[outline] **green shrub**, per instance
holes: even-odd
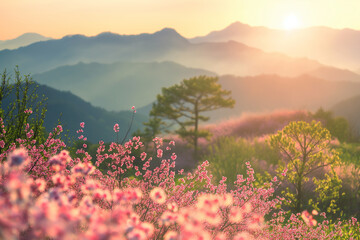
[[[26,139],[30,141],[36,140],[36,144],[42,143],[45,139],[45,130],[43,126],[46,111],[45,102],[46,98],[37,96],[37,85],[31,78],[29,75],[22,76],[17,68],[15,68],[13,77],[5,71],[1,74],[0,95],[0,117],[3,122],[0,126],[1,138],[0,140],[4,142],[4,146],[0,148],[0,152],[6,151],[10,145],[17,142],[16,139]],[[29,131],[33,131],[30,134]]]
[[[230,187],[237,179],[237,175],[240,174],[245,176],[247,172],[246,162],[250,162],[252,167],[258,175],[260,173],[264,176],[268,176],[263,180],[265,181],[271,176],[265,172],[268,170],[263,167],[260,161],[266,161],[266,166],[275,165],[279,159],[277,154],[266,142],[250,141],[242,138],[228,137],[219,137],[215,142],[211,144],[204,159],[208,160],[210,163],[210,169],[215,181],[220,181],[224,175],[225,176]]]

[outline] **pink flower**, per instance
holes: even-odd
[[[23,112],[27,114],[32,114],[33,112],[31,108],[29,109],[27,109]]]
[[[140,189],[136,188],[127,188],[129,189],[119,190],[121,189],[116,189],[113,194],[113,199],[118,202],[129,202],[136,203],[140,202],[140,201],[142,197],[142,193]]]
[[[81,122],[80,125],[81,128],[84,128],[85,123],[83,122]]]
[[[24,165],[25,163],[29,161],[28,157],[28,153],[27,153],[26,149],[22,148],[17,148],[19,149],[15,149],[12,153],[9,154],[8,158],[8,162],[10,167],[15,167]]]
[[[114,132],[119,132],[119,125],[120,124],[116,123],[113,128]]]
[[[230,209],[229,216],[229,221],[233,223],[240,223],[243,219],[243,213],[241,209],[242,208],[237,207],[233,207]]]
[[[57,129],[59,132],[63,132],[63,129],[61,125],[59,125],[58,124]]]
[[[159,221],[160,224],[163,225],[168,226],[174,223],[177,219],[177,215],[172,212],[166,211],[162,214],[162,215]]]
[[[164,236],[164,240],[177,240],[178,238],[178,233],[174,231],[168,231]]]
[[[174,202],[169,203],[167,204],[167,208],[173,212],[177,212],[178,210],[178,205]]]
[[[162,149],[158,149],[157,152],[157,157],[160,158],[163,156],[163,150]]]
[[[140,154],[140,158],[143,162],[146,158],[147,154],[146,152],[143,152]]]
[[[221,205],[227,207],[232,205],[234,201],[233,196],[229,193],[222,195],[221,198],[222,200]]]
[[[32,137],[34,133],[32,129],[30,131],[26,133],[27,138],[31,138]]]
[[[233,239],[234,240],[250,240],[254,239],[252,235],[251,235],[247,232],[241,232],[237,234],[236,234]]]
[[[34,183],[34,187],[40,192],[43,192],[45,190],[46,186],[46,182],[42,179],[36,179]]]
[[[306,210],[304,210],[301,215],[301,216],[305,223],[309,226],[316,226],[317,224],[317,222],[314,218],[313,220],[313,216]]]
[[[58,158],[56,157],[58,156],[54,156],[49,159],[49,165],[50,169],[57,172],[63,169],[64,167],[64,165],[62,161]]]
[[[140,223],[137,227],[143,231],[147,235],[147,239],[148,238],[152,236],[154,232],[154,228],[153,225],[147,222],[142,222],[144,223]]]
[[[223,233],[219,233],[215,236],[214,240],[226,240],[227,239],[225,234]]]
[[[162,204],[166,202],[166,194],[164,190],[161,188],[157,187],[153,189],[152,189],[150,193],[150,197],[155,203]]]
[[[245,203],[241,208],[241,210],[245,213],[250,213],[252,211],[252,207],[251,204],[247,203]]]
[[[129,232],[127,236],[128,236],[127,239],[132,240],[146,240],[147,238],[146,233],[143,231],[139,229],[136,228],[134,229],[130,232]]]
[[[258,229],[262,227],[263,227],[264,219],[265,218],[261,215],[255,213],[255,214],[252,215],[248,223],[248,228],[253,230]]]

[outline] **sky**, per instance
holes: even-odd
[[[108,31],[121,34],[129,34],[150,33],[160,30],[165,27],[172,27],[185,37],[193,37],[207,34],[211,31],[222,29],[234,22],[239,21],[254,26],[263,26],[273,28],[289,28],[293,25],[297,27],[326,26],[334,28],[350,28],[360,30],[360,0],[0,0],[0,40],[12,39],[24,33],[35,32],[48,37],[59,38],[71,34],[81,34],[92,36]]]

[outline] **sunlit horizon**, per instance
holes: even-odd
[[[293,13],[291,13],[284,18],[283,23],[283,29],[288,30],[292,30],[301,28],[301,23],[298,17]]]
[[[88,36],[93,36],[103,32],[110,32],[127,35],[156,32],[166,27],[175,29],[178,33],[187,38],[206,35],[210,32],[223,29],[235,22],[239,22],[253,26],[261,26],[273,29],[283,29],[305,28],[321,26],[337,29],[347,28],[356,30],[360,30],[360,16],[356,10],[360,8],[360,1],[348,0],[345,5],[341,0],[335,0],[330,2],[326,0],[308,1],[282,0],[255,0],[251,1],[241,0],[211,0],[204,2],[200,0],[186,0],[178,1],[156,0],[151,1],[139,0],[105,0],[100,2],[93,0],[84,1],[56,0],[51,1],[45,0],[1,0],[0,5],[0,40],[6,40],[13,39],[25,33],[34,32],[47,37],[61,38],[67,35],[80,34]],[[295,17],[285,20],[292,12]]]
[[[253,25],[239,21],[232,22],[219,28],[210,30],[202,34],[198,34],[187,36],[174,27],[165,25],[161,27],[148,30],[138,31],[134,31],[123,33],[125,32],[119,32],[108,30],[101,31],[88,33],[76,32],[71,32],[63,34],[49,35],[43,34],[40,32],[30,31],[21,33],[18,35],[13,35],[15,36],[10,38],[4,39],[0,39],[0,41],[5,41],[14,39],[21,36],[25,34],[39,34],[45,37],[49,37],[55,39],[60,39],[67,36],[76,35],[81,35],[85,36],[90,37],[96,36],[103,33],[110,33],[122,35],[136,35],[140,34],[147,33],[151,34],[162,30],[166,28],[170,28],[175,30],[177,32],[182,36],[186,38],[190,38],[195,37],[206,35],[211,32],[216,31],[222,30],[234,23],[239,23],[253,27],[265,27],[272,30],[288,31],[291,30],[298,30],[321,27],[338,30],[349,29],[357,31],[360,31],[360,29],[355,29],[346,27],[338,28],[327,26],[322,25],[306,26],[302,24],[291,19],[284,18],[282,25],[278,27],[269,27],[261,25]],[[290,20],[290,22],[287,21]]]

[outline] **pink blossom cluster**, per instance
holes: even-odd
[[[32,114],[33,112],[31,108],[29,109],[24,110],[24,113],[28,114]]]
[[[150,239],[182,240],[193,239],[235,239],[330,239],[342,236],[342,222],[331,228],[328,220],[316,221],[314,214],[293,214],[288,221],[283,212],[277,210],[283,199],[274,196],[275,188],[281,183],[276,179],[260,187],[255,184],[254,169],[246,162],[248,176],[238,175],[234,188],[228,189],[225,176],[219,183],[215,183],[207,169],[210,164],[206,161],[190,172],[175,171],[176,153],[168,152],[175,143],[165,144],[161,138],[154,139],[156,151],[154,156],[144,152],[137,155],[133,151],[142,149],[143,145],[139,137],[133,137],[124,144],[112,143],[108,146],[100,141],[95,160],[83,148],[78,150],[75,156],[71,156],[63,142],[56,138],[63,128],[57,127],[43,145],[26,139],[18,141],[0,155],[0,239],[127,239],[131,240]],[[347,225],[359,226],[356,220],[352,219]],[[83,132],[84,124],[81,123],[79,133]]]
[[[243,234],[252,235],[245,231],[247,221],[252,224],[250,229],[258,229],[263,222],[263,218],[258,218],[256,214],[251,214],[252,208],[249,202],[241,206],[232,206],[235,200],[232,194],[228,193],[224,194],[198,193],[194,191],[178,191],[189,188],[183,184],[175,187],[174,182],[166,181],[169,165],[164,162],[161,167],[157,169],[157,177],[148,176],[153,180],[158,180],[157,188],[149,182],[137,180],[124,179],[125,186],[108,184],[109,177],[103,175],[88,161],[75,163],[66,150],[62,150],[59,154],[52,156],[48,162],[48,171],[52,174],[49,182],[42,178],[34,178],[27,174],[26,170],[32,164],[26,148],[18,148],[11,152],[1,166],[0,225],[2,237],[8,239],[22,237],[29,239],[36,239],[48,237],[59,239],[101,239],[105,238],[134,239],[148,239],[161,237],[165,239],[211,239],[212,235],[216,234],[216,239],[226,239],[226,224],[233,227],[237,226]],[[189,174],[187,179],[201,178],[200,172],[194,175]],[[167,188],[163,183],[172,184],[172,188]],[[191,195],[198,195],[197,199]],[[204,169],[199,167],[200,171]]]
[[[137,113],[136,112],[135,106],[132,106],[131,108],[133,111],[133,113]]]
[[[240,136],[246,138],[260,137],[264,135],[271,134],[281,129],[285,126],[292,121],[301,121],[299,120],[307,121],[311,120],[311,117],[307,111],[301,110],[278,110],[270,113],[262,114],[248,113],[244,113],[239,117],[227,120],[217,124],[211,124],[205,125],[205,128],[209,130],[212,134],[214,140],[215,139],[221,136]]]
[[[119,132],[120,128],[118,123],[116,123],[113,128],[114,132]]]

